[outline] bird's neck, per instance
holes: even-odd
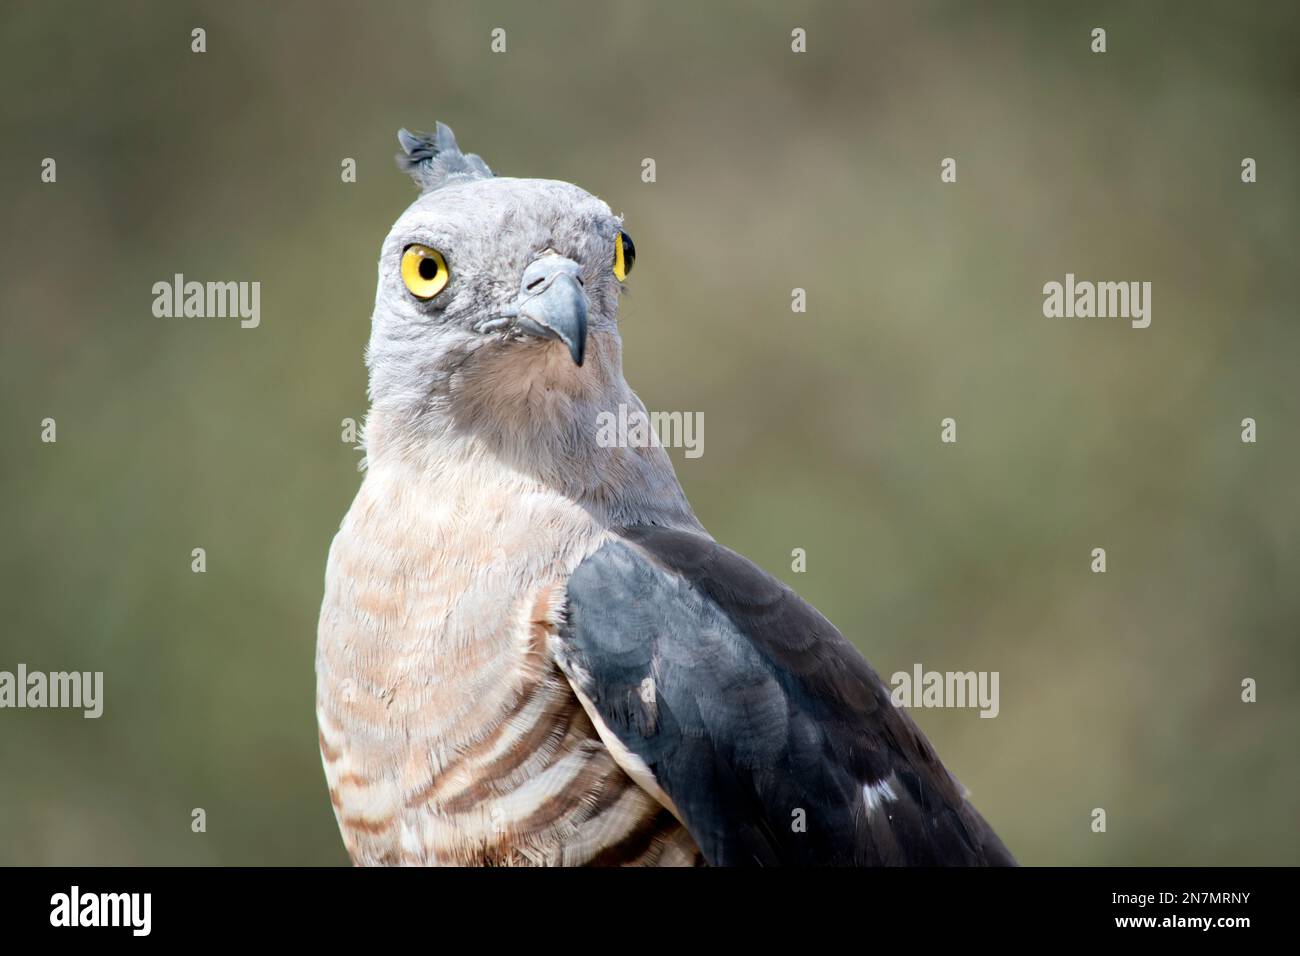
[[[365,423],[367,467],[410,470],[424,479],[449,480],[468,471],[480,476],[495,469],[513,482],[521,478],[603,515],[611,526],[647,523],[699,529],[665,451],[656,445],[624,447],[601,440],[602,415],[645,409],[623,378],[616,336],[592,335],[586,363],[579,369],[558,346],[542,355],[525,352],[499,353],[468,365],[451,382],[448,392],[415,409],[375,399]]]

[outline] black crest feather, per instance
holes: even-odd
[[[461,152],[451,128],[437,121],[434,134],[414,133],[404,128],[398,131],[398,139],[403,151],[396,155],[397,165],[409,174],[420,187],[422,195],[454,181],[491,178],[494,174],[478,155]]]

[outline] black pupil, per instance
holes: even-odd
[[[623,250],[624,270],[626,272],[630,271],[635,259],[635,248],[633,243],[629,236],[625,233],[621,233],[620,238]]]
[[[421,260],[418,269],[420,276],[425,280],[432,280],[438,275],[438,263],[432,257],[426,257]]]

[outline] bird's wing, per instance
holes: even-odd
[[[889,692],[866,661],[825,618],[787,587],[742,557],[698,533],[642,527],[627,530],[582,562],[568,581],[566,615],[552,639],[553,653],[619,764],[679,817],[711,864],[1013,865],[1015,861],[971,804],[908,715],[890,702]]]

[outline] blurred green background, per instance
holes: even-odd
[[[29,3],[5,3],[0,14],[2,282],[0,293],[0,669],[105,670],[105,715],[95,722],[70,711],[0,711],[0,863],[345,864],[320,768],[313,713],[315,632],[327,546],[359,483],[357,450],[340,442],[340,420],[365,414],[364,364],[379,242],[415,191],[393,165],[396,129],[445,121],[500,174],[571,179],[623,211],[640,256],[623,305],[626,374],[650,408],[705,413],[704,457],[673,460],[700,519],[718,538],[789,582],[841,627],[884,675],[913,667],[1001,672],[1001,716],[959,710],[915,712],[936,747],[1022,862],[1033,864],[1300,863],[1300,638],[1296,261],[1300,7],[1294,4],[795,3]],[[1082,279],[1152,281],[1153,324],[1043,318],[1041,286],[1069,272]],[[236,320],[154,318],[151,285],[180,272],[190,279],[261,281],[261,327],[243,331]],[[1109,573],[1089,573],[1091,548],[1107,548]],[[959,443],[940,444],[939,421],[957,418]],[[1259,703],[1240,703],[1242,677],[1259,680]],[[1092,27],[1108,29],[1108,53],[1089,52]],[[939,183],[942,158],[958,159],[958,183]],[[1259,183],[1240,183],[1243,156],[1258,160]],[[790,53],[791,28],[808,30],[808,53]],[[1244,416],[1259,421],[1258,444],[1239,441]],[[790,313],[791,288],[807,289],[808,313]],[[40,443],[42,418],[57,419],[58,444]],[[1091,808],[1107,809],[1108,833],[1090,832]],[[207,574],[190,572],[192,548],[207,548]],[[208,53],[189,52],[194,26],[206,28]],[[507,29],[507,53],[489,52],[492,28]],[[56,185],[39,181],[45,156],[58,160]],[[357,159],[358,182],[340,182],[342,158]],[[207,810],[207,833],[190,832],[193,807]],[[658,182],[641,183],[642,158],[656,159]],[[790,571],[794,547],[807,549],[807,573]]]

